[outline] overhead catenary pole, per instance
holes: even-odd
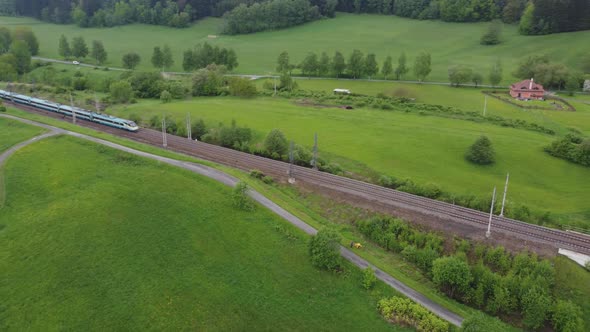
[[[187,137],[190,141],[192,138],[192,131],[191,124],[190,113],[187,113],[186,123],[187,129]]]
[[[484,95],[484,103],[483,116],[486,116],[487,104],[487,95]]]
[[[314,170],[318,170],[317,162],[318,144],[318,140],[317,131],[314,135],[314,142],[313,153],[312,166]]]
[[[493,214],[494,205],[495,201],[496,193],[496,187],[494,187],[492,198],[491,206],[490,210],[489,221],[487,230],[486,234],[486,238],[489,238],[491,234],[491,225]]]
[[[502,202],[500,217],[504,217],[504,213],[505,203],[507,193],[509,178],[509,173],[507,173],[505,185]]]
[[[166,149],[167,145],[167,141],[166,128],[166,120],[165,115],[162,119],[162,129],[163,145]]]
[[[72,120],[73,124],[76,124],[76,113],[74,108],[74,104],[71,92],[69,95],[70,97],[70,101],[72,112]]]
[[[295,182],[294,173],[294,166],[293,168],[294,160],[294,143],[292,140],[290,144],[289,157],[289,161],[288,178],[288,182],[292,184]]]

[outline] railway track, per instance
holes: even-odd
[[[419,196],[344,177],[334,175],[298,166],[293,166],[293,174],[296,179],[309,185],[393,208],[402,209],[454,222],[465,224],[479,228],[484,232],[488,224],[489,214],[455,205]],[[247,171],[257,169],[268,175],[283,180],[288,177],[289,163],[274,160],[201,142],[197,142],[173,135],[167,135],[167,149]],[[563,248],[590,255],[590,236],[558,230],[526,223],[508,218],[493,216],[492,223],[492,234],[498,231],[522,241],[529,241],[556,248]],[[78,120],[79,125],[151,145],[162,147],[162,133],[155,130],[142,128],[136,134],[90,122]],[[16,107],[34,113],[69,121],[61,115],[18,104],[12,104]]]

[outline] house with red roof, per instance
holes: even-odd
[[[520,82],[510,85],[510,95],[514,98],[524,100],[543,100],[544,90],[543,86],[534,82],[533,77],[529,80],[524,80]]]

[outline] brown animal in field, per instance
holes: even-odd
[[[357,242],[352,241],[350,245],[351,248],[359,249],[362,248],[362,244]]]

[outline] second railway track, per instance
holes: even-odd
[[[487,227],[489,214],[444,202],[410,194],[360,181],[298,166],[294,166],[293,171],[296,179],[307,184],[370,201],[395,208],[405,209],[455,222],[466,224],[483,229]],[[258,169],[266,174],[282,179],[286,179],[290,165],[283,162],[257,156],[206,143],[193,141],[189,139],[167,134],[167,149],[244,170]],[[563,248],[590,255],[590,236],[553,229],[502,217],[494,216],[492,221],[493,231],[498,232],[524,240],[539,243],[557,248]],[[90,122],[78,120],[79,125],[151,145],[162,147],[162,133],[158,131],[144,128],[135,133],[125,131]],[[70,118],[65,118],[61,115],[18,104],[13,104],[7,103],[24,110],[46,116],[70,121]]]

